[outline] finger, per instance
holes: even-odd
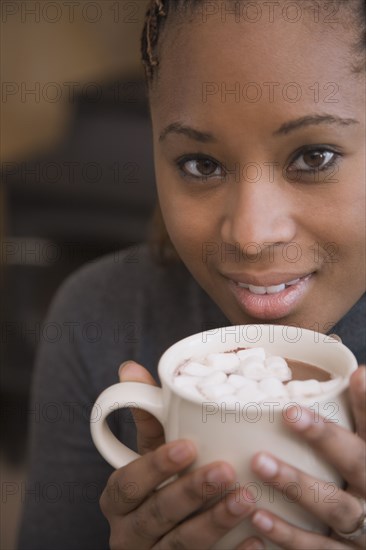
[[[154,549],[159,550],[170,550],[173,548],[183,548],[204,550],[210,548],[230,530],[240,523],[254,511],[255,507],[253,496],[247,491],[243,491],[241,487],[237,487],[235,491],[223,496],[222,500],[206,511],[180,524],[174,529],[168,532],[166,536],[161,539]]]
[[[235,477],[235,471],[226,463],[213,463],[184,475],[179,479],[152,493],[137,509],[132,511],[123,518],[115,516],[111,523],[112,530],[123,548],[126,547],[120,541],[127,540],[129,548],[151,548],[154,543],[169,532],[181,522],[202,507],[207,501],[211,501],[213,497],[221,497],[225,492],[226,488],[233,484]],[[249,503],[253,508],[253,503]]]
[[[265,547],[261,539],[254,537],[250,537],[252,538],[247,539],[238,546],[237,546],[235,550],[265,550]]]
[[[361,439],[366,440],[366,366],[360,366],[352,375],[350,381],[350,398],[356,425],[356,431]]]
[[[165,442],[164,433],[162,426],[158,420],[148,412],[141,409],[131,408],[134,420],[136,424],[137,432],[137,445],[140,454],[143,454],[160,446]],[[120,382],[132,381],[145,383],[150,385],[157,386],[157,384],[149,372],[143,367],[137,363],[132,361],[126,361],[119,367],[119,376]]]
[[[327,537],[300,529],[286,522],[280,518],[264,510],[258,510],[253,515],[251,520],[255,528],[261,532],[264,536],[279,546],[283,549],[287,550],[349,550],[350,546],[348,546],[341,541],[337,541]]]
[[[297,406],[288,408],[284,417],[285,422],[289,428],[300,434],[316,451],[320,452],[327,462],[333,465],[340,474],[360,495],[365,497],[365,491],[366,473],[364,468],[366,456],[366,449],[365,442],[355,434],[340,426],[335,423],[325,419],[306,408],[301,408],[298,404]]]
[[[360,501],[350,494],[337,487],[335,483],[328,483],[317,479],[277,459],[269,453],[259,453],[252,459],[252,469],[260,478],[282,493],[283,498],[287,501],[298,503],[332,529],[344,532],[351,532],[356,529],[362,512]]]
[[[112,473],[100,498],[100,506],[105,516],[122,515],[126,514],[140,505],[151,492],[161,483],[190,465],[196,457],[196,451],[192,442],[185,440],[178,440],[162,446]]]

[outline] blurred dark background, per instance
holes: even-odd
[[[1,284],[1,449],[0,462],[2,482],[20,484],[25,474],[29,394],[36,350],[40,339],[41,324],[54,293],[65,278],[80,266],[105,254],[145,240],[156,200],[154,177],[151,130],[143,72],[139,57],[139,41],[147,0],[104,0],[100,2],[79,2],[73,13],[62,2],[58,11],[51,2],[3,2],[1,24],[1,186],[0,190]],[[14,549],[21,493],[15,492],[1,504],[1,549]]]
[[[133,81],[133,96],[117,101],[113,91],[117,85],[122,89],[132,88],[132,81],[121,81],[103,84],[98,102],[77,96],[73,121],[64,141],[47,155],[21,162],[4,162],[2,175],[5,223],[2,253],[5,267],[4,276],[2,339],[4,346],[1,397],[4,425],[2,446],[6,456],[14,462],[22,460],[26,441],[26,413],[35,351],[40,338],[40,325],[53,294],[64,278],[81,265],[109,252],[143,241],[146,237],[155,200],[151,131],[143,81]]]

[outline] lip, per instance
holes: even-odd
[[[227,273],[224,274],[225,277],[236,283],[240,283],[252,285],[257,286],[275,286],[284,283],[286,284],[291,281],[298,279],[302,279],[312,274],[313,272],[307,271],[305,272],[288,274],[290,273],[282,273],[278,272],[265,275],[261,276],[255,276],[248,274],[242,274],[238,275]]]
[[[313,282],[314,272],[305,274],[301,277],[295,275],[290,277],[288,275],[279,279],[277,275],[267,279],[263,277],[259,280],[254,278],[246,278],[246,280],[228,279],[229,287],[240,307],[246,314],[257,319],[268,320],[280,319],[292,313],[303,299],[308,292]],[[286,281],[290,281],[297,278],[300,278],[299,282],[291,286],[287,287],[282,291],[275,294],[267,294],[261,295],[252,293],[247,289],[238,286],[237,282],[241,282],[258,286],[271,286]]]

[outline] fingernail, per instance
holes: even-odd
[[[231,514],[235,516],[239,516],[249,512],[253,508],[253,504],[243,499],[239,493],[235,493],[237,494],[231,495],[227,499],[226,504],[228,509]]]
[[[277,475],[279,469],[278,464],[273,458],[268,455],[261,453],[256,459],[253,465],[253,469],[263,477],[267,478],[271,478]]]
[[[312,416],[311,412],[305,409],[298,407],[289,407],[285,412],[286,419],[288,423],[294,430],[299,431],[303,431],[309,427],[312,423]]]
[[[208,482],[215,483],[221,483],[230,482],[234,481],[234,476],[232,470],[228,466],[224,465],[217,466],[211,469],[207,472],[205,477]]]
[[[169,448],[168,453],[169,459],[178,464],[186,462],[188,459],[193,458],[193,450],[191,446],[190,446],[188,442],[179,442],[173,445],[175,446]]]
[[[267,515],[260,511],[257,511],[252,517],[252,522],[256,527],[265,532],[270,532],[273,527],[273,522],[271,518]]]
[[[128,360],[124,362],[120,365],[120,366],[118,370],[118,376],[120,377],[122,371],[127,364],[132,363],[134,362],[132,360]]]

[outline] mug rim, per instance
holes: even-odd
[[[324,393],[313,396],[301,397],[297,397],[295,402],[288,397],[278,398],[270,398],[266,399],[266,403],[272,403],[279,404],[281,409],[290,403],[294,403],[304,406],[310,406],[316,403],[321,403],[337,396],[344,392],[348,388],[350,375],[358,368],[358,363],[354,354],[347,346],[337,339],[331,336],[308,329],[284,325],[262,324],[244,324],[242,325],[231,325],[210,329],[196,333],[179,340],[166,349],[159,359],[158,366],[158,374],[163,388],[167,387],[172,393],[177,395],[184,400],[202,405],[202,403],[221,403],[218,401],[211,401],[189,394],[182,388],[175,386],[170,376],[184,359],[180,358],[173,368],[170,365],[171,355],[183,349],[192,351],[187,358],[194,357],[195,351],[201,345],[207,345],[218,342],[218,338],[222,336],[222,331],[228,330],[229,337],[235,332],[247,327],[256,327],[269,329],[270,326],[275,333],[282,332],[282,343],[298,343],[296,342],[288,342],[283,337],[283,329],[300,329],[302,335],[303,331],[308,338],[311,335],[318,335],[327,341],[314,341],[314,345],[321,346],[332,343],[337,349],[337,358],[339,361],[339,352],[347,361],[348,372],[342,376],[343,379],[337,387]],[[249,343],[241,336],[240,341],[235,342],[235,347],[239,347],[244,344],[249,344],[245,347],[266,347],[261,343],[257,344]],[[225,347],[220,351],[230,351],[234,347],[225,341]],[[238,400],[239,405],[248,405],[248,402]],[[207,338],[205,344],[202,339],[204,334]],[[267,346],[272,346],[274,342],[268,342]],[[287,358],[295,360],[295,357],[288,356]],[[323,370],[331,371],[322,366]],[[305,363],[308,360],[303,359]],[[197,341],[197,345],[193,344]],[[196,355],[199,355],[198,350]]]

